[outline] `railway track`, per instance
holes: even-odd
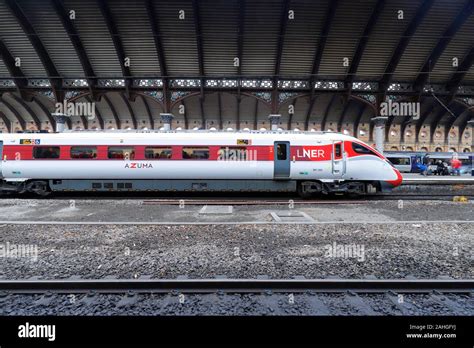
[[[441,293],[455,293],[472,294],[474,290],[474,280],[432,279],[320,279],[135,279],[131,280],[117,279],[102,279],[98,280],[76,279],[68,279],[64,280],[0,280],[0,293],[24,294],[39,293],[126,293],[130,292],[137,293],[170,293],[168,292],[198,294],[219,292],[230,293],[263,293],[267,292],[280,293],[314,292],[321,293],[344,293],[348,292],[361,293],[384,293],[388,292],[403,293],[432,293],[433,291]]]
[[[223,198],[214,196],[202,197],[176,196],[172,198],[156,198],[152,196],[120,195],[96,195],[92,196],[82,195],[55,196],[46,198],[18,196],[0,196],[0,199],[19,199],[26,200],[31,199],[60,200],[142,200],[144,205],[180,205],[184,204],[189,205],[287,205],[291,203],[299,205],[325,204],[329,205],[334,204],[363,204],[371,201],[384,200],[428,200],[451,201],[456,197],[465,197],[466,200],[474,200],[474,195],[469,195],[453,194],[387,194],[369,195],[358,197],[350,198],[339,196],[326,197],[319,199],[303,199],[291,196],[272,198],[262,197],[258,198],[252,197],[229,197]]]
[[[306,200],[298,198],[276,199],[215,199],[211,198],[207,199],[188,198],[172,199],[159,199],[143,200],[143,205],[180,205],[184,204],[189,205],[286,205],[290,204],[301,205],[328,204],[326,205],[337,204],[364,204],[371,201],[384,200],[428,200],[451,201],[458,195],[451,194],[435,195],[420,195],[416,194],[396,195],[389,194],[387,195],[374,195],[351,199],[346,199],[330,198],[314,200]],[[465,200],[474,200],[474,196],[468,195],[461,197],[465,197]]]
[[[0,307],[9,315],[50,315],[55,312],[64,315],[162,315],[244,315],[322,315],[326,316],[357,315],[379,316],[384,315],[472,315],[474,309],[471,303],[474,287],[473,280],[446,280],[432,279],[426,280],[312,279],[170,279],[153,280],[140,278],[136,280],[50,280],[0,281]]]

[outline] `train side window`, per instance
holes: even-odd
[[[135,151],[134,147],[123,147],[116,146],[112,147],[108,147],[108,158],[111,159],[129,160],[133,160],[135,157]]]
[[[148,159],[171,159],[172,155],[172,148],[170,147],[146,147],[145,150],[145,158]]]
[[[387,157],[388,160],[394,165],[410,165],[411,163],[411,162],[410,158],[406,157]]]
[[[97,147],[85,147],[73,146],[70,151],[70,155],[72,159],[93,159],[97,158]]]
[[[209,159],[209,148],[207,147],[183,147],[182,154],[183,159],[191,159],[202,160]]]
[[[287,160],[287,144],[277,144],[277,160]]]
[[[353,142],[352,143],[352,149],[357,153],[363,154],[367,154],[376,155],[373,151],[366,147],[360,144]]]
[[[33,158],[38,159],[58,159],[60,156],[60,147],[56,146],[35,146],[33,149]]]
[[[335,145],[335,156],[337,157],[341,157],[341,145],[342,144],[338,143],[336,144]]]

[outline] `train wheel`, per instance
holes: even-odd
[[[313,194],[309,192],[305,191],[302,190],[300,185],[298,188],[298,194],[301,198],[305,199],[309,199],[313,197]]]
[[[297,191],[299,196],[304,199],[308,199],[313,198],[315,194],[321,193],[321,184],[317,182],[305,181],[307,182],[302,182],[298,184],[298,186]]]
[[[51,191],[47,182],[45,181],[33,181],[27,185],[29,186],[27,187],[28,191],[32,192],[42,197],[45,197],[51,194]]]

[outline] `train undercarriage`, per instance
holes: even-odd
[[[1,181],[0,195],[32,193],[42,197],[46,197],[55,192],[144,192],[148,191],[165,192],[296,192],[301,198],[311,198],[318,195],[341,194],[361,195],[368,194],[374,194],[380,190],[380,184],[376,182],[344,181],[305,181],[283,180],[256,180],[252,181],[246,180],[121,180],[117,179],[109,180],[30,180],[22,182],[11,182]]]

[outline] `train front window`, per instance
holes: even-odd
[[[79,147],[75,146],[77,147],[71,147],[70,153],[71,159],[93,159],[97,158],[97,148],[95,147]]]
[[[58,159],[60,155],[60,147],[56,146],[38,146],[33,148],[33,157],[36,159]]]
[[[145,150],[145,158],[148,159],[171,159],[172,155],[172,148],[170,147],[146,147]]]
[[[108,158],[111,159],[129,160],[133,160],[135,157],[135,149],[132,147],[109,147],[108,150]]]
[[[183,147],[182,154],[183,159],[187,159],[204,160],[209,159],[209,148],[205,147]]]
[[[358,143],[352,142],[352,148],[356,153],[363,154],[369,154],[377,156],[373,151],[366,147]]]

